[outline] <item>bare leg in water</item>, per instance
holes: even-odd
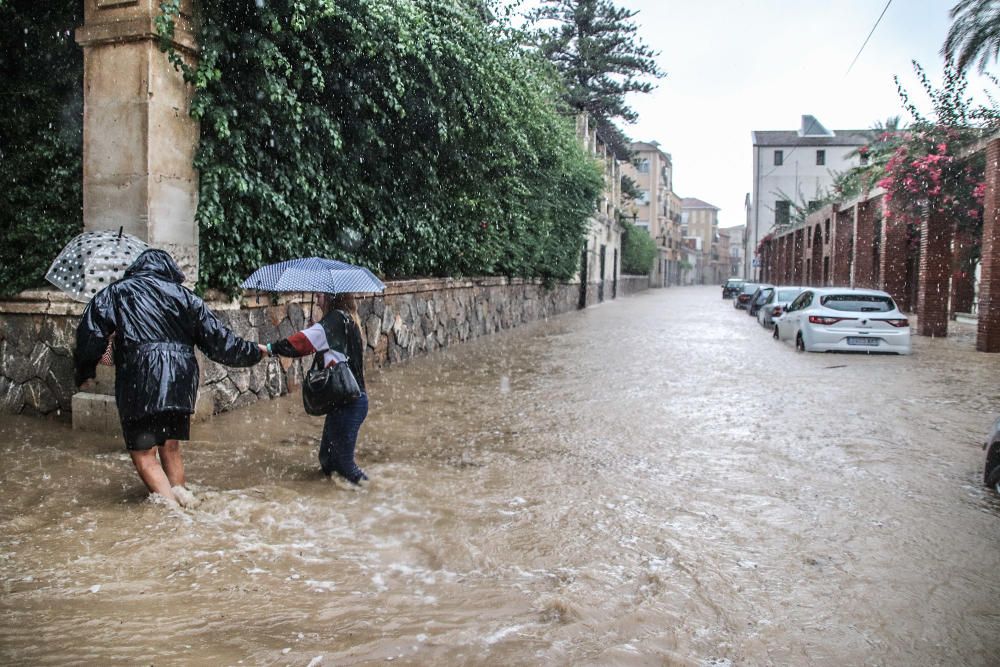
[[[162,466],[171,487],[178,486],[185,486],[185,475],[179,440],[166,440],[159,453]]]
[[[164,445],[158,449],[161,463],[176,500],[185,508],[191,508],[197,505],[198,501],[186,487],[184,467],[182,458],[180,442],[175,439],[165,440]]]
[[[157,452],[153,447],[145,450],[130,450],[130,455],[137,471],[150,493],[157,494],[176,504],[177,500],[171,489],[171,484],[157,457]]]

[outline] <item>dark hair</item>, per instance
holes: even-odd
[[[343,293],[333,294],[327,293],[328,307],[346,312],[352,318],[359,330],[362,330],[360,318],[357,307],[357,302],[353,294],[349,293]]]

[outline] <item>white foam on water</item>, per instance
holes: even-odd
[[[517,625],[501,629],[483,638],[484,643],[492,645],[496,643],[508,636],[521,631],[529,626],[523,624],[521,625]]]
[[[314,657],[308,664],[307,667],[318,667],[318,665],[322,664],[323,660],[323,656],[322,655]]]
[[[305,584],[314,592],[328,592],[336,589],[336,583],[332,581],[310,580],[305,580]]]

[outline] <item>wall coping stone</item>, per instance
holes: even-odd
[[[35,288],[26,290],[0,301],[0,314],[28,314],[81,316],[87,304],[75,300],[57,289]],[[500,276],[484,276],[464,278],[423,278],[387,281],[385,290],[380,296],[391,296],[466,288],[529,285],[540,285],[543,281],[539,279],[511,278]],[[230,299],[217,290],[208,290],[204,296],[206,304],[214,311],[233,311],[245,308],[258,308],[310,301],[310,293],[306,292],[273,294],[269,292],[245,291],[242,296]],[[579,279],[562,284],[579,284]],[[635,277],[621,274],[622,278]]]
[[[14,296],[0,301],[0,313],[7,314],[50,315],[81,316],[87,304],[72,299],[67,295],[59,290],[42,288],[26,290]]]

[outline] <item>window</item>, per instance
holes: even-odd
[[[777,292],[777,301],[785,303],[792,301],[800,292],[800,290],[783,290]]]
[[[641,206],[648,205],[650,200],[650,192],[647,190],[641,190],[636,200],[636,203]]]
[[[822,297],[820,301],[822,306],[834,310],[852,312],[887,312],[894,309],[895,305],[890,297],[878,295],[836,294]]]
[[[774,205],[775,217],[775,225],[787,225],[790,221],[790,202],[787,200],[777,200]]]
[[[774,150],[774,165],[779,166],[783,165],[783,150]]]
[[[638,159],[635,163],[638,173],[649,173],[650,169],[650,161],[647,159]]]
[[[812,292],[803,292],[790,304],[787,310],[800,310],[806,307],[811,303],[812,297]]]
[[[816,150],[816,165],[825,165],[825,150]]]

